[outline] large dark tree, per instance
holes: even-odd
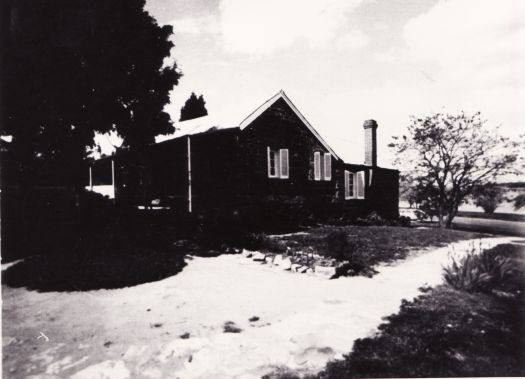
[[[193,91],[188,99],[187,99],[180,112],[180,117],[179,121],[189,120],[208,115],[207,109],[205,107],[205,102],[201,94],[198,98]]]
[[[515,163],[517,159],[519,143],[500,136],[495,131],[487,129],[479,113],[473,115],[437,113],[424,118],[412,118],[411,123],[408,127],[408,136],[398,137],[392,145],[397,151],[397,162],[403,169],[404,175],[410,177],[420,204],[425,204],[429,212],[436,214],[440,227],[450,227],[459,207],[478,186],[494,181],[500,175],[515,172]]]
[[[3,1],[2,6],[2,50],[3,54],[1,107],[2,111],[2,134],[14,136],[8,150],[12,161],[16,163],[11,174],[20,182],[32,183],[41,182],[79,186],[86,171],[83,167],[88,147],[93,145],[94,133],[116,130],[124,141],[124,147],[140,147],[153,141],[155,135],[169,133],[174,130],[169,115],[162,110],[169,99],[169,92],[178,82],[180,76],[175,63],[165,64],[173,46],[171,26],[160,26],[144,9],[144,0],[35,0],[31,1]]]

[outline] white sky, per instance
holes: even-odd
[[[410,115],[422,115],[441,110],[455,111],[461,109],[471,112],[480,110],[491,126],[501,125],[502,134],[514,137],[525,131],[525,1],[521,0],[388,0],[147,0],[146,9],[162,24],[172,24],[175,30],[173,56],[184,75],[173,91],[168,109],[174,121],[178,120],[181,107],[192,91],[203,94],[209,114],[247,114],[282,88],[311,123],[342,157],[354,163],[363,162],[363,120],[373,118],[379,122],[379,165],[390,166],[391,155],[387,147],[392,135],[402,134]]]

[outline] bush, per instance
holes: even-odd
[[[448,267],[444,267],[444,280],[455,289],[469,291],[488,291],[493,288],[511,273],[513,269],[509,258],[503,256],[492,250],[484,250],[480,252],[481,246],[477,248],[473,244],[470,250],[463,258],[451,257],[451,263]]]
[[[326,239],[327,255],[339,261],[345,261],[347,262],[336,268],[335,278],[342,276],[348,276],[363,275],[370,276],[374,271],[370,268],[370,264],[363,254],[362,254],[357,241],[352,240],[344,230],[337,230],[327,235]]]
[[[382,226],[387,224],[387,221],[377,213],[378,212],[373,211],[363,218],[364,217],[361,217],[357,218],[356,224],[358,225],[365,226]]]
[[[251,233],[246,235],[244,245],[245,249],[251,250],[264,251],[276,253],[282,253],[286,251],[286,243],[283,241],[276,238],[267,236],[265,233]]]
[[[404,216],[400,216],[398,222],[399,220],[399,226],[406,227],[410,227],[411,225],[411,221],[410,217]]]

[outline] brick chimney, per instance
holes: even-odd
[[[377,166],[377,133],[376,131],[378,126],[376,120],[366,120],[363,125],[365,132],[365,165],[372,166]]]

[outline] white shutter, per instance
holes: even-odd
[[[319,152],[314,152],[314,180],[318,181],[321,180],[321,153]]]
[[[364,197],[364,172],[362,171],[357,173],[357,198],[363,199]]]
[[[289,156],[288,149],[280,149],[280,177],[283,178],[288,178],[289,176]]]
[[[350,175],[349,171],[345,170],[344,173],[344,187],[345,199],[351,198],[350,197],[350,186],[349,188],[350,180]]]
[[[325,153],[324,156],[324,180],[331,180],[331,175],[332,177],[331,170],[331,154],[329,153]]]

